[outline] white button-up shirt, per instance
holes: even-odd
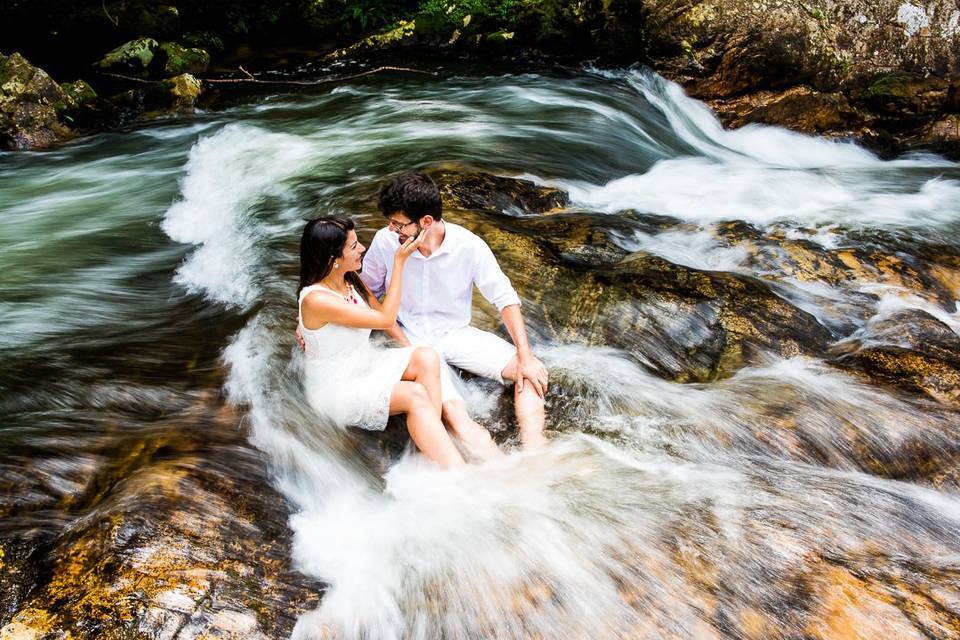
[[[472,293],[474,283],[485,298],[499,310],[514,304],[520,304],[519,297],[488,246],[482,239],[464,227],[444,221],[445,235],[440,247],[428,257],[416,250],[407,260],[404,267],[403,287],[398,317],[399,323],[413,335],[424,338],[438,338],[450,331],[468,326],[472,316]],[[399,246],[398,235],[384,227],[376,233],[364,257],[361,278],[378,299],[384,294],[392,276],[394,255]]]

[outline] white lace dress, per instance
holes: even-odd
[[[305,390],[307,400],[316,411],[340,426],[354,426],[372,430],[384,430],[389,416],[389,399],[394,386],[399,381],[408,364],[414,348],[382,348],[370,342],[371,330],[343,326],[329,323],[318,329],[304,327],[300,313],[299,325],[305,344]],[[339,293],[321,285],[309,285],[300,292],[298,308],[309,293],[319,290],[341,297]],[[360,295],[353,294],[351,301],[362,305],[366,304]]]

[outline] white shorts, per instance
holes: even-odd
[[[451,331],[438,338],[424,338],[408,333],[407,334],[412,343],[419,346],[430,346],[436,349],[444,361],[450,365],[482,377],[497,381],[501,384],[508,384],[501,376],[503,370],[516,355],[516,349],[513,345],[497,335],[467,325],[467,327]]]

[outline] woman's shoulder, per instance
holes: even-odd
[[[334,291],[320,285],[311,285],[302,289],[301,296],[301,304],[312,307],[328,307],[343,301],[342,297]]]

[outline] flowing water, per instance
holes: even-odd
[[[288,506],[296,569],[329,585],[317,608],[299,617],[293,637],[396,638],[834,637],[847,606],[850,637],[947,636],[958,632],[941,621],[960,617],[960,503],[954,478],[959,414],[931,400],[876,385],[811,356],[768,357],[717,381],[681,385],[652,375],[624,345],[567,344],[538,324],[536,306],[551,304],[522,289],[536,349],[553,374],[555,393],[547,405],[553,443],[541,452],[517,452],[502,390],[477,380],[464,383],[470,409],[513,452],[503,460],[443,473],[409,453],[398,459],[361,435],[324,426],[303,404],[294,338],[297,244],[303,221],[321,212],[350,214],[366,239],[382,222],[374,206],[378,186],[400,170],[464,167],[560,187],[571,193],[570,211],[606,215],[621,250],[654,253],[677,265],[749,276],[820,320],[837,342],[873,336],[870,327],[904,309],[925,311],[958,333],[956,302],[877,277],[813,280],[783,272],[775,243],[759,253],[716,232],[719,224],[742,220],[769,237],[809,241],[825,248],[865,247],[921,261],[934,250],[956,255],[960,213],[960,166],[930,154],[884,160],[853,144],[814,139],[767,126],[725,132],[709,111],[670,83],[640,70],[504,75],[373,76],[341,86],[255,97],[218,111],[87,138],[49,152],[0,155],[0,382],[3,534],[55,539],[110,498],[138,441],[190,432],[197,407],[221,391],[243,415],[242,426]],[[941,482],[890,461],[917,442],[947,469]],[[497,221],[486,214],[453,211],[450,218],[473,227]],[[478,307],[476,324],[495,329],[495,314]],[[509,254],[500,258],[508,276],[523,264]],[[875,467],[862,463],[863,446],[878,458]],[[95,480],[103,467],[119,470],[107,480]],[[897,610],[937,611],[931,619]],[[251,471],[240,463],[225,474]]]

